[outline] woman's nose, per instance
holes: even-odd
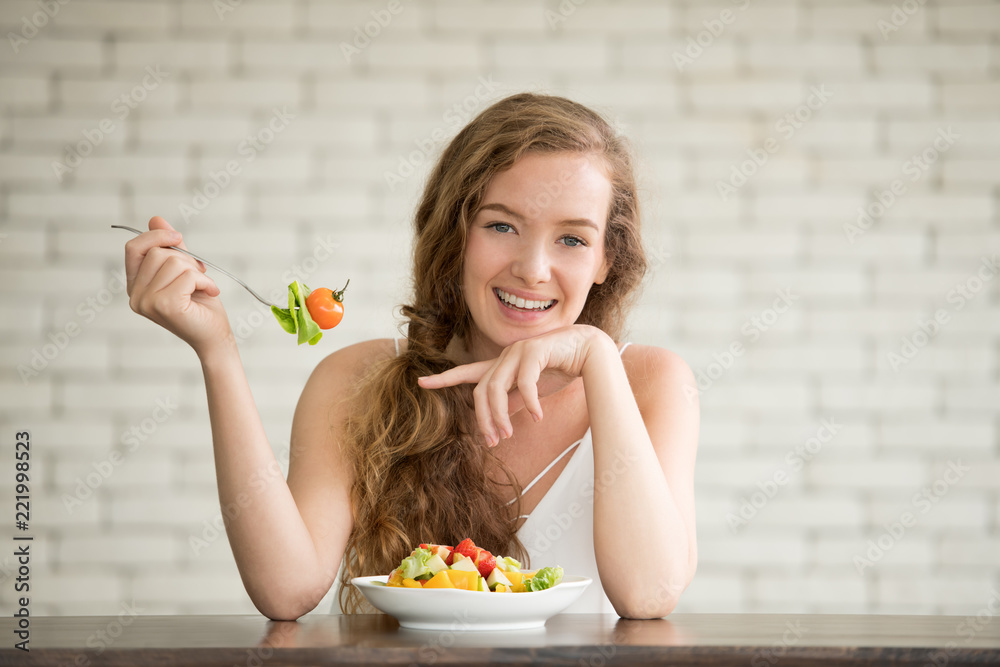
[[[550,269],[551,263],[547,249],[540,244],[524,244],[517,256],[512,267],[512,272],[514,276],[519,278],[529,285],[548,281],[550,276]]]

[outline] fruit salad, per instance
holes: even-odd
[[[547,567],[533,571],[521,570],[521,564],[513,558],[492,555],[489,551],[475,546],[471,539],[466,538],[455,547],[432,544],[420,544],[390,575],[386,585],[392,587],[421,588],[448,588],[472,591],[504,593],[512,593],[540,591],[557,585],[563,579],[563,569],[559,567]]]

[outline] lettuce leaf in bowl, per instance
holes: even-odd
[[[562,581],[564,574],[563,568],[559,567],[545,567],[537,571],[525,584],[528,591],[541,591],[553,587]]]

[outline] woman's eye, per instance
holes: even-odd
[[[574,247],[587,246],[586,240],[575,236],[569,235],[562,237],[562,240],[569,241],[565,244],[568,247]],[[486,225],[486,228],[491,228],[500,233],[507,233],[507,230],[513,229],[511,225],[507,223],[497,222]]]

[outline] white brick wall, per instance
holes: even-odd
[[[401,0],[402,11],[348,59],[342,51],[387,3],[353,0],[243,1],[225,13],[200,0],[72,0],[27,39],[0,45],[0,433],[9,445],[16,429],[32,429],[33,614],[113,614],[132,600],[149,613],[253,613],[224,535],[211,533],[219,511],[204,386],[196,356],[174,336],[132,313],[114,282],[128,234],[107,225],[143,227],[157,213],[183,229],[188,245],[265,290],[281,287],[333,238],[342,250],[304,279],[331,285],[351,278],[347,319],[316,348],[297,347],[237,284],[218,278],[233,326],[247,334],[240,350],[273,450],[285,452],[295,401],[314,365],[332,350],[357,341],[396,335],[394,308],[406,298],[410,219],[438,143],[402,184],[390,190],[384,178],[438,129],[450,137],[460,128],[444,116],[486,80],[496,87],[465,116],[511,91],[532,90],[568,95],[611,115],[636,145],[652,268],[629,339],[673,349],[706,375],[735,340],[747,350],[703,390],[701,439],[696,480],[700,568],[678,611],[975,614],[1000,584],[999,281],[989,281],[960,309],[947,296],[999,249],[1000,2],[979,0],[927,3],[894,31],[881,34],[892,3],[761,0],[751,4],[589,0],[585,3]],[[201,213],[185,223],[178,211],[228,160],[245,168]],[[889,358],[940,308],[952,318],[910,361],[894,369]],[[908,188],[852,243],[843,232],[897,178]],[[265,126],[277,107],[295,118],[248,164],[238,144]],[[780,148],[725,200],[718,187],[771,136]],[[778,289],[791,289],[800,299],[753,341],[742,328],[752,317],[765,318]],[[52,168],[108,118],[115,125],[61,181]],[[914,496],[941,479],[953,460],[971,468],[924,513]],[[21,1],[0,3],[0,34],[19,33],[40,5]],[[960,137],[913,178],[906,166],[950,126]],[[842,427],[796,471],[788,457],[803,451],[825,418]],[[12,456],[3,447],[0,505],[13,507]],[[10,560],[0,560],[0,614],[10,611]],[[892,541],[884,533],[908,509],[917,521]],[[815,86],[833,94],[819,109],[802,107]],[[154,88],[139,91],[149,66],[169,74]],[[857,563],[878,540],[892,542],[859,572]],[[788,478],[768,499],[760,491],[781,470]],[[714,36],[708,28],[728,8],[734,19]],[[677,67],[692,39],[703,42],[690,63]],[[801,121],[788,136],[779,123],[799,111]],[[743,526],[730,525],[743,504],[753,513]],[[173,406],[165,420],[155,420],[157,400]],[[113,106],[122,94],[143,96],[130,107]],[[41,365],[24,383],[17,369]]]

